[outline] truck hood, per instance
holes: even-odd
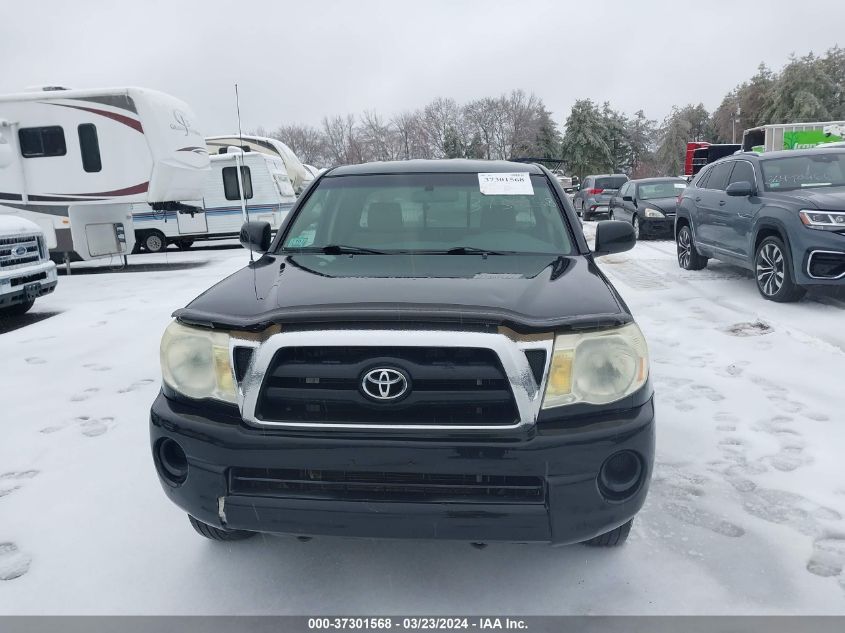
[[[1,206],[0,209],[0,237],[8,235],[26,234],[30,234],[34,233],[41,234],[42,231],[39,225],[27,219],[15,215],[3,213]]]
[[[826,210],[845,210],[845,187],[824,187],[826,188],[793,190],[789,192],[767,192],[766,196],[794,204],[797,201],[806,203],[809,208],[816,208]]]
[[[632,319],[624,303],[589,257],[541,255],[498,256],[462,255],[334,255],[300,254],[284,256],[265,256],[222,281],[173,314],[183,322],[218,328],[260,330],[274,323],[353,322],[433,323],[444,322],[467,324],[504,325],[523,331],[609,326],[627,323]]]

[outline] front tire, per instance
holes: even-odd
[[[154,253],[163,252],[167,246],[167,241],[165,236],[161,231],[154,230],[146,234],[143,239],[144,248],[149,252]]]
[[[798,301],[805,295],[807,290],[795,283],[788,251],[782,240],[777,237],[767,237],[759,245],[755,254],[755,278],[758,290],[764,298],[772,301],[785,303]]]
[[[638,241],[641,239],[641,224],[638,216],[634,215],[632,218],[632,227],[633,225],[635,239]]]
[[[628,522],[610,531],[583,542],[584,545],[592,547],[616,547],[624,544],[628,537],[634,520],[630,519]]]
[[[21,316],[28,312],[33,307],[35,300],[26,301],[4,308],[0,309],[0,316],[5,317],[14,317]]]
[[[197,533],[210,540],[227,542],[244,540],[255,536],[256,532],[252,532],[243,530],[224,530],[204,523],[189,515],[188,516],[190,523]]]
[[[684,225],[679,230],[676,238],[677,254],[678,263],[680,267],[686,270],[700,270],[706,267],[707,263],[707,258],[699,254],[695,247],[691,231],[688,225]]]

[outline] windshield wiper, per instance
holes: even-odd
[[[326,246],[300,249],[305,252],[316,252],[333,255],[352,254],[386,254],[385,251],[354,246],[335,244],[326,245]]]
[[[499,251],[468,246],[460,246],[451,248],[445,251],[445,254],[454,255],[459,255],[480,254],[484,256],[493,255],[500,255],[515,254],[515,251]]]

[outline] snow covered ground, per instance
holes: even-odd
[[[148,448],[147,410],[159,387],[158,341],[172,311],[247,261],[244,250],[207,248],[130,258],[130,272],[75,271],[24,320],[0,330],[0,614],[242,614],[281,613],[748,614],[845,613],[845,477],[845,300],[833,294],[813,294],[794,306],[762,301],[748,275],[718,262],[698,273],[678,270],[671,241],[647,241],[628,253],[604,258],[601,264],[628,302],[649,340],[659,418],[657,464],[650,496],[626,546],[617,550],[497,544],[480,551],[459,543],[318,538],[306,544],[287,537],[262,537],[230,545],[201,539],[160,490]]]

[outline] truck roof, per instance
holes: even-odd
[[[842,121],[820,121],[818,122],[799,122],[791,123],[769,124],[757,126],[751,128],[747,128],[744,132],[756,130],[760,130],[782,128],[800,128],[808,126],[820,126],[838,123],[845,123]]]
[[[542,169],[538,165],[505,161],[496,161],[461,159],[426,160],[417,160],[374,162],[363,164],[341,166],[327,172],[323,177],[354,175],[402,174],[425,173],[502,173],[527,172],[533,174],[543,174]]]

